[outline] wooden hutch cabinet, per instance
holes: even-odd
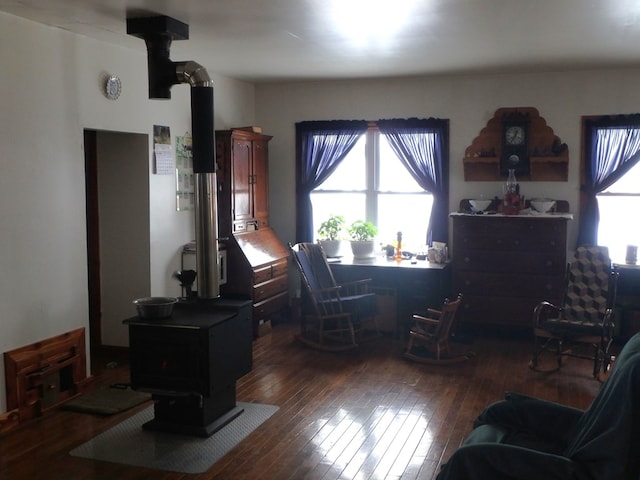
[[[238,233],[268,226],[269,222],[268,187],[268,143],[273,137],[257,133],[241,130],[225,130],[216,132],[216,145],[218,189],[219,228],[221,233]]]
[[[459,321],[470,327],[481,325],[498,325],[516,327],[530,327],[532,320],[533,309],[541,300],[560,302],[564,289],[566,268],[567,224],[570,214],[528,216],[480,215],[456,213],[450,215],[453,222],[452,262],[453,266],[453,292],[463,292],[463,303],[459,312]]]
[[[258,336],[269,330],[271,317],[289,307],[288,278],[288,250],[269,226],[268,183],[268,142],[273,137],[242,129],[216,131],[217,185],[219,235],[225,245],[227,254],[227,283],[221,286],[222,295],[244,296],[253,301],[253,322],[254,334]]]

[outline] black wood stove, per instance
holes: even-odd
[[[216,178],[213,101],[213,84],[206,70],[194,61],[170,61],[170,46],[174,40],[189,39],[188,25],[167,16],[127,18],[127,33],[145,40],[148,54],[149,98],[171,99],[171,87],[176,84],[191,85],[192,145],[195,192],[195,220],[198,300],[176,304],[171,318],[155,319],[130,318],[124,321],[129,327],[131,381],[133,389],[152,393],[155,417],[143,428],[208,436],[242,413],[236,405],[235,381],[252,369],[251,301],[219,298],[219,281]]]
[[[252,369],[252,339],[251,302],[247,300],[234,300],[218,298],[210,300],[197,300],[176,304],[171,317],[160,319],[144,319],[136,316],[123,321],[129,329],[131,384],[134,390],[151,393],[154,401],[154,419],[146,423],[142,428],[208,437],[242,413],[242,409],[236,405],[236,381]]]

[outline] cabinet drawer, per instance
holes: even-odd
[[[282,259],[282,260],[269,265],[265,267],[258,268],[254,270],[254,284],[262,283],[279,276],[287,274],[288,270],[288,263],[287,259]]]
[[[528,298],[533,298],[539,300],[555,300],[562,296],[565,285],[564,275],[533,275],[525,273],[509,273],[501,274],[492,272],[488,273],[471,271],[455,271],[453,278],[454,291],[461,292],[465,295],[469,294],[476,295],[495,295]]]
[[[287,274],[288,272],[288,262],[287,258],[277,262],[272,265],[272,276],[275,277]]]
[[[255,303],[253,307],[253,320],[255,325],[261,320],[266,318],[273,314],[282,310],[289,305],[289,297],[288,290],[264,301]]]
[[[245,221],[234,221],[233,224],[233,233],[239,233],[243,232],[247,230]]]
[[[453,260],[454,270],[472,271],[521,273],[555,275],[564,273],[566,269],[566,257],[564,252],[526,252],[514,251],[488,252],[480,250],[463,250],[454,252]]]
[[[260,268],[254,270],[253,275],[253,284],[259,284],[270,280],[273,278],[272,269],[272,265],[268,265],[268,266]]]
[[[273,296],[288,289],[288,277],[285,275],[278,277],[271,280],[255,285],[253,291],[253,301],[256,303]]]

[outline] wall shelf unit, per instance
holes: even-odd
[[[503,127],[506,118],[515,113],[521,114],[527,117],[529,121],[528,130],[528,156],[529,170],[528,174],[518,173],[518,181],[568,181],[569,149],[547,124],[545,119],[539,115],[538,110],[532,107],[519,107],[517,108],[501,108],[497,110],[487,124],[473,141],[466,149],[463,160],[465,181],[500,181],[506,178],[501,167],[501,159],[503,144]]]

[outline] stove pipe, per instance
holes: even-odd
[[[127,19],[127,33],[145,40],[148,56],[149,98],[171,98],[170,87],[175,84],[188,83],[191,87],[192,149],[195,184],[195,216],[197,289],[199,298],[204,299],[219,297],[219,275],[215,155],[213,95],[213,85],[205,68],[193,61],[173,62],[169,59],[169,51],[172,40],[188,39],[188,25],[168,17],[167,16]]]

